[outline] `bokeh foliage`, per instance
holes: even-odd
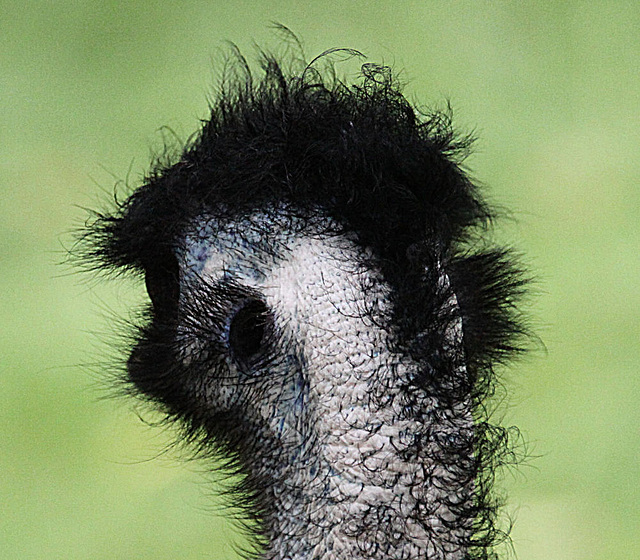
[[[393,1],[308,3],[252,0],[241,2],[0,2],[0,316],[2,323],[0,345],[0,559],[235,558],[231,546],[243,538],[226,519],[203,473],[206,465],[179,462],[180,451],[167,449],[172,435],[140,422],[130,402],[101,399],[117,348],[115,319],[144,297],[139,284],[93,282],[60,264],[71,241],[69,233],[87,217],[82,207],[98,207],[113,192],[114,182],[136,184],[163,138],[187,138],[205,116],[225,40],[233,40],[251,57],[253,42],[272,47],[279,42],[268,24],[276,20],[291,27],[303,40],[309,58],[330,47],[353,47],[399,70],[413,100],[442,107],[451,99],[457,123],[480,138],[467,164],[497,202],[512,210],[514,220],[504,221],[497,234],[520,249],[538,279],[532,311],[533,325],[546,346],[504,374],[512,395],[504,420],[521,426],[533,457],[505,480],[516,522],[512,537],[520,560],[613,560],[640,556],[640,393],[639,380],[640,257],[640,5],[622,1],[474,2]]]

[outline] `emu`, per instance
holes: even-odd
[[[344,83],[331,68],[322,73],[317,60],[297,71],[271,55],[261,54],[261,76],[253,76],[243,58],[211,104],[211,116],[175,160],[156,164],[140,187],[112,210],[95,214],[83,238],[83,255],[94,267],[143,275],[150,300],[127,362],[126,381],[134,392],[180,423],[182,438],[213,457],[223,458],[227,470],[240,475],[235,496],[252,531],[254,548],[248,555],[265,560],[381,560],[494,558],[496,543],[506,536],[496,518],[500,501],[491,490],[496,467],[509,459],[509,430],[491,424],[485,403],[495,388],[494,369],[520,350],[523,328],[517,304],[526,284],[511,251],[491,244],[487,234],[494,213],[460,165],[470,142],[453,131],[448,112],[420,111],[405,99],[394,75],[385,67],[366,63],[355,83]]]

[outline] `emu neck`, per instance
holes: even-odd
[[[448,464],[442,452],[441,439],[471,437],[469,423],[453,413],[440,410],[432,413],[433,429],[403,416],[401,397],[392,398],[385,408],[371,408],[370,404],[350,408],[348,413],[330,413],[332,397],[327,396],[328,407],[320,407],[316,430],[324,435],[317,444],[280,473],[281,478],[269,492],[273,508],[269,521],[270,545],[263,558],[275,559],[370,560],[427,558],[452,560],[465,558],[465,545],[470,533],[469,519],[460,515],[472,499],[469,481],[462,474],[465,458],[457,465]],[[332,394],[339,399],[353,388],[345,388],[344,394]],[[459,435],[452,436],[457,426]]]

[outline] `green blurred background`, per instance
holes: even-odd
[[[640,223],[640,5],[636,2],[549,1],[545,2],[430,1],[308,2],[251,0],[236,2],[0,2],[0,318],[0,559],[231,559],[243,536],[225,518],[201,464],[180,462],[178,451],[165,452],[172,434],[141,423],[131,402],[104,399],[114,319],[144,295],[137,284],[92,282],[62,266],[71,231],[86,219],[85,207],[96,207],[118,180],[139,181],[154,149],[161,148],[163,125],[184,138],[200,126],[225,40],[233,40],[251,57],[254,43],[276,47],[278,40],[268,25],[274,20],[290,26],[304,41],[309,58],[335,45],[358,48],[374,60],[401,68],[409,97],[442,107],[450,98],[458,125],[481,138],[467,164],[499,203],[513,210],[515,219],[500,227],[499,237],[521,249],[538,280],[532,313],[536,330],[546,345],[505,374],[512,395],[504,410],[505,422],[520,425],[534,457],[502,481],[510,491],[509,510],[516,519],[512,540],[520,560],[608,560],[640,557],[639,257]]]

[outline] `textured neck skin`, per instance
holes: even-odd
[[[301,221],[278,214],[256,214],[232,224],[205,217],[185,237],[179,260],[181,281],[178,338],[184,368],[201,360],[207,340],[195,325],[203,324],[202,313],[224,318],[231,306],[222,294],[226,285],[255,295],[265,302],[273,318],[270,358],[248,372],[226,356],[206,373],[206,383],[198,383],[192,394],[205,416],[243,415],[229,441],[244,441],[245,448],[239,452],[240,466],[261,509],[265,546],[260,558],[300,560],[385,559],[463,559],[471,531],[473,422],[467,402],[445,403],[414,383],[420,367],[398,349],[390,325],[389,289],[371,263],[371,256],[326,219]],[[452,370],[462,369],[461,324],[455,320],[446,330],[443,344]],[[448,289],[448,278],[442,275],[442,290]],[[457,305],[453,295],[449,304]]]

